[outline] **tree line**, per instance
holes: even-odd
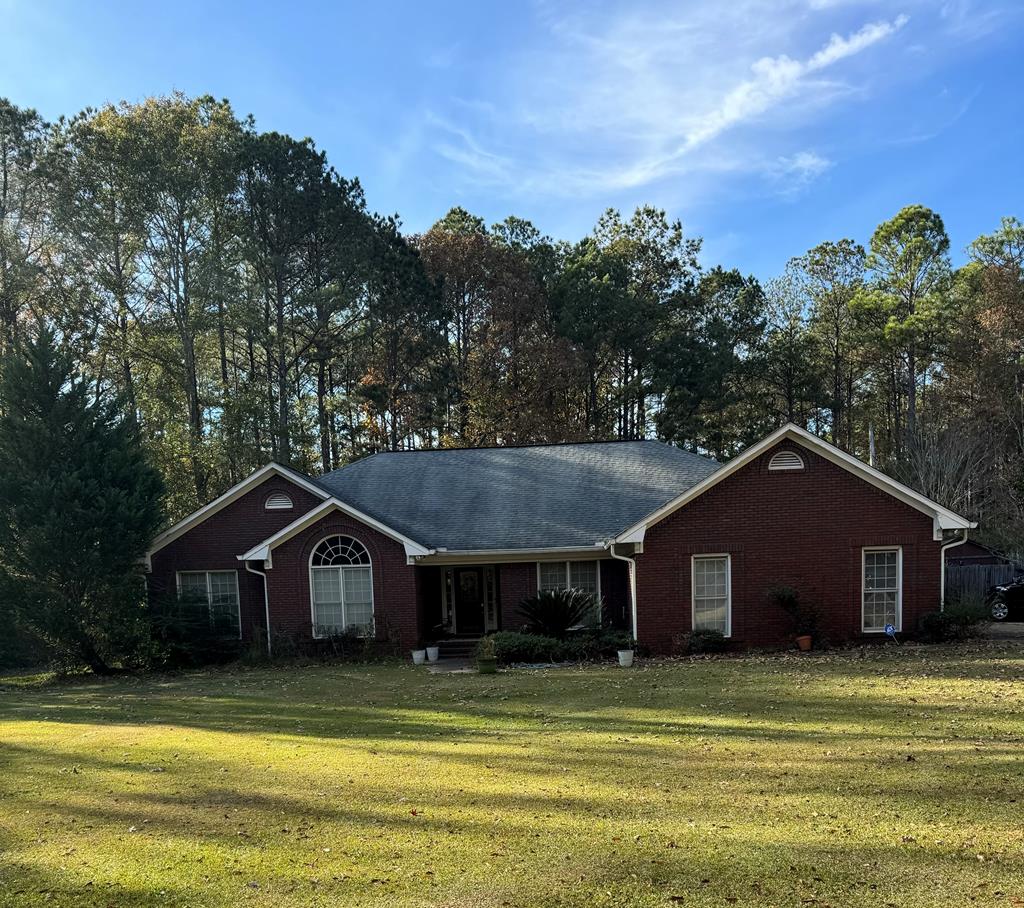
[[[1018,547],[1024,504],[1024,225],[1008,217],[967,249],[967,265],[954,269],[942,218],[913,204],[880,225],[864,246],[851,237],[826,241],[786,264],[780,276],[765,283],[729,267],[700,265],[701,241],[656,207],[603,214],[588,235],[574,242],[553,239],[515,215],[493,225],[457,207],[419,236],[405,234],[397,217],[372,213],[358,181],[337,174],[313,141],[260,130],[225,101],[177,95],[107,106],[47,124],[36,112],[0,98],[0,354],[47,325],[97,397],[117,400],[165,480],[169,518],[180,517],[272,458],[316,474],[378,450],[654,437],[725,460],[786,420],[798,423],[948,505],[982,520],[986,536],[1005,549]]]

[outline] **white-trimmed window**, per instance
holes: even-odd
[[[311,601],[313,633],[316,638],[344,632],[352,632],[369,637],[374,631],[372,572],[370,556],[364,545],[354,538],[335,534],[324,539],[316,546],[311,556],[310,567]]]
[[[293,508],[293,503],[291,498],[287,495],[281,492],[277,492],[270,495],[265,502],[265,510],[289,510]]]
[[[783,450],[773,455],[769,462],[768,467],[769,471],[795,471],[804,469],[804,463],[800,455],[793,451],[787,450]]]
[[[892,625],[898,631],[902,629],[902,547],[895,546],[862,549],[862,630],[866,633],[884,633],[886,625]]]
[[[211,624],[216,629],[241,635],[240,604],[237,571],[189,571],[177,573],[178,598],[199,601],[206,601],[209,611]]]
[[[731,636],[731,562],[729,554],[715,554],[711,555],[693,555],[692,560],[692,630],[715,630],[727,637]]]
[[[538,591],[549,591],[573,589],[578,590],[594,597],[595,603],[595,613],[590,620],[599,623],[601,618],[600,562],[596,560],[538,562]]]

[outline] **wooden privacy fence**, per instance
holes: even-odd
[[[975,564],[973,565],[947,565],[946,570],[946,593],[949,600],[965,598],[983,598],[992,586],[1010,581],[1021,572],[1012,564]]]

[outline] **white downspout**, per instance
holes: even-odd
[[[263,582],[265,605],[266,631],[266,641],[268,658],[272,657],[272,649],[270,619],[268,581],[266,573],[255,569],[251,567],[247,560],[245,566],[247,571],[262,577]]]
[[[945,554],[948,549],[961,545],[968,541],[968,536],[969,530],[964,528],[962,538],[953,540],[945,544],[940,547],[941,570],[940,591],[940,611],[944,611],[945,601],[946,571],[946,559]]]
[[[637,608],[636,585],[636,563],[634,558],[615,553],[615,542],[609,541],[607,545],[608,550],[612,558],[626,562],[628,566],[632,630],[632,636],[635,644],[637,638]]]

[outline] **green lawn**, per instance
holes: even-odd
[[[0,905],[507,906],[592,905],[1024,905],[1024,647],[984,642],[943,649],[906,647],[799,658],[795,655],[659,664],[626,671],[610,666],[484,675],[430,675],[411,666],[333,666],[203,673],[49,686],[0,688]]]

